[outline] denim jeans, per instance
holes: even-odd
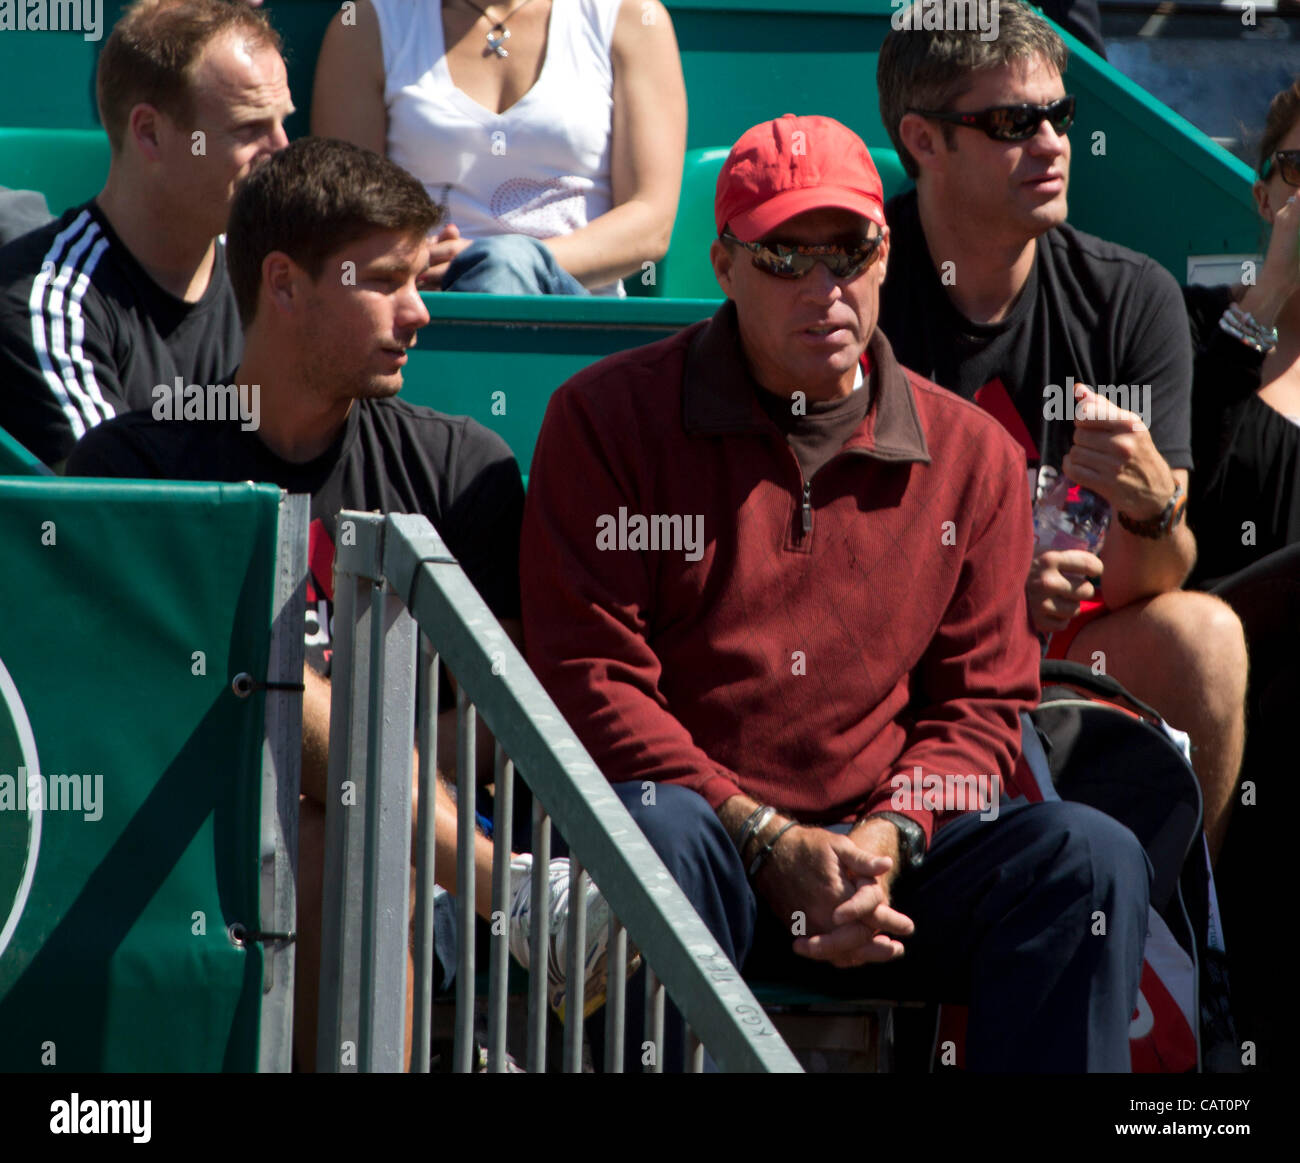
[[[443,291],[514,295],[560,294],[567,295],[588,295],[587,289],[559,265],[550,249],[537,239],[521,234],[507,234],[480,239],[464,250],[450,263],[442,284]]]

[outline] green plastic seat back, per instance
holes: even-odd
[[[528,474],[532,452],[551,393],[565,380],[606,355],[667,337],[687,325],[710,315],[717,307],[717,301],[650,299],[615,300],[602,298],[489,296],[472,294],[436,293],[423,296],[432,320],[422,331],[405,368],[402,399],[450,413],[469,415],[500,435],[512,449],[524,474]]]
[[[717,177],[730,149],[729,143],[719,147],[689,150],[686,154],[680,198],[668,254],[660,272],[663,296],[670,298],[719,298],[721,293],[709,259],[710,246],[717,233],[714,221],[714,205]]]
[[[60,130],[5,128],[0,130],[0,184],[14,189],[36,190],[44,194],[51,213],[58,216],[70,207],[88,200],[98,194],[107,176],[110,152],[106,134],[100,129],[64,129]]]

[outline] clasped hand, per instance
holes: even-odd
[[[903,955],[903,946],[896,938],[911,936],[915,926],[909,918],[891,907],[887,875],[893,867],[893,859],[871,854],[848,837],[816,827],[793,827],[775,848],[757,877],[757,887],[783,923],[794,924],[798,914],[803,913],[806,935],[795,938],[794,952],[809,959],[825,961],[842,968],[892,960]]]

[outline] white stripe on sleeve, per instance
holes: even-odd
[[[80,439],[87,430],[100,422],[101,417],[95,403],[95,397],[103,398],[96,383],[91,393],[84,388],[79,378],[79,369],[65,349],[64,291],[76,271],[77,264],[100,232],[99,226],[86,210],[54,238],[34,282],[29,300],[29,311],[33,346],[46,381],[67,418],[75,438]],[[91,254],[96,264],[103,247],[97,247]],[[81,322],[78,294],[77,299],[77,324]],[[88,378],[95,383],[92,369]]]

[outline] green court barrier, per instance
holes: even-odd
[[[0,476],[9,475],[29,476],[34,475],[52,475],[49,469],[25,447],[4,430],[0,428]]]
[[[1248,168],[1065,33],[1071,53],[1066,85],[1079,99],[1078,117],[1070,135],[1073,148],[1070,219],[1077,227],[1152,255],[1184,282],[1189,256],[1257,253],[1261,234],[1250,194]],[[830,114],[854,128],[870,144],[883,145],[888,139],[879,120],[875,79],[876,57],[896,9],[886,0],[667,0],[681,49],[690,110],[688,149],[728,147],[749,125],[789,112]],[[12,125],[90,129],[97,123],[92,99],[93,49],[75,33],[0,33],[0,118]],[[273,0],[269,12],[286,41],[290,85],[299,111],[288,124],[291,137],[306,133],[317,49],[326,24],[341,6],[331,0]],[[698,262],[694,255],[681,260],[676,240],[666,264]],[[117,17],[105,4],[106,25]],[[682,248],[693,227],[682,227]]]
[[[265,692],[239,699],[230,686],[234,674],[268,675],[280,503],[279,489],[247,485],[170,485],[0,479],[0,544],[5,545],[4,606],[10,612],[0,625],[0,1071],[201,1071],[269,1068],[258,1038],[269,987],[283,1001],[287,978],[267,973],[277,954],[232,940],[227,927],[274,932],[276,919],[263,908],[270,866],[263,821]]]

